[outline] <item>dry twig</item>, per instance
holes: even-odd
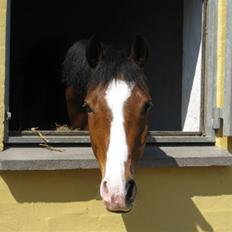
[[[44,142],[45,143],[38,144],[41,146],[48,149],[49,150],[54,151],[63,152],[63,150],[59,148],[54,147],[48,144],[49,142],[47,138],[43,135],[42,134],[39,130],[38,132],[38,128],[33,128],[35,127],[31,128],[31,131],[35,132]]]

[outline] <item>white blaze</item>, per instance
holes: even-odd
[[[128,98],[130,97],[133,86],[129,86],[125,81],[121,80],[113,80],[109,85],[106,91],[106,96],[105,96],[107,104],[110,110],[112,115],[112,119],[110,129],[109,145],[107,153],[106,166],[104,180],[108,181],[107,182],[107,186],[110,192],[114,194],[125,194],[125,163],[128,158],[128,149],[125,130],[124,125],[124,110],[123,112],[124,105]]]

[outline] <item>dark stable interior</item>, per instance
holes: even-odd
[[[150,1],[125,1],[119,0],[108,1],[104,0],[98,1],[80,1],[74,0],[64,1],[44,0],[36,1],[22,0],[18,1],[12,0],[11,5],[10,70],[10,109],[12,116],[10,123],[10,130],[23,130],[35,127],[46,130],[54,129],[55,124],[67,124],[68,120],[65,102],[64,87],[61,83],[61,65],[68,48],[76,41],[83,38],[87,38],[96,33],[103,43],[111,44],[115,47],[129,47],[136,34],[142,34],[149,43],[149,58],[145,68],[154,105],[150,117],[150,130],[181,130],[181,112],[182,52],[182,40],[183,4],[182,0]]]

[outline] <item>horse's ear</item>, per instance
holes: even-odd
[[[148,48],[147,43],[143,37],[139,35],[136,35],[136,37],[132,44],[131,48],[130,49],[129,58],[141,67],[143,67],[145,64],[148,57]]]
[[[95,68],[99,61],[102,55],[102,48],[101,44],[96,36],[97,35],[93,35],[89,40],[86,49],[86,58],[91,68]]]

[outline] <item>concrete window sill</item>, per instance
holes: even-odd
[[[99,167],[93,153],[91,147],[62,147],[63,151],[62,152],[50,151],[44,148],[34,147],[11,147],[0,153],[0,170],[50,170],[73,169],[94,169]],[[212,146],[161,146],[147,145],[144,156],[140,161],[139,165],[145,167],[177,167],[224,166],[232,165],[232,155],[228,152]]]

